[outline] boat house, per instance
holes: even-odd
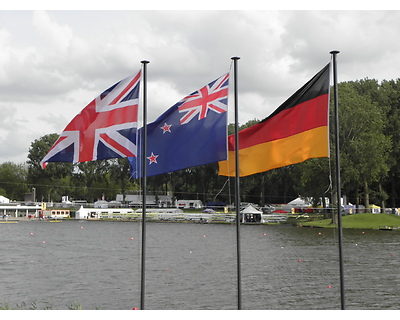
[[[0,212],[1,212],[3,216],[9,216],[17,218],[18,217],[38,217],[38,210],[42,210],[42,205],[28,205],[30,206],[16,204],[18,205],[11,204],[7,204],[9,205],[1,205],[0,208]]]

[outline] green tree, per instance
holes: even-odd
[[[139,180],[131,179],[130,167],[128,159],[124,158],[118,158],[116,159],[111,159],[108,161],[110,166],[108,172],[110,183],[110,188],[106,195],[106,199],[115,199],[116,194],[123,194],[124,196],[130,191],[136,191],[140,190]]]
[[[25,193],[29,192],[26,182],[28,170],[26,164],[17,164],[10,162],[6,162],[0,165],[0,190],[0,194],[12,200],[24,200]]]
[[[44,170],[40,167],[40,162],[45,156],[47,154],[51,147],[58,138],[58,134],[52,133],[54,134],[48,134],[40,138],[33,141],[28,152],[28,170],[27,181],[28,185],[36,187],[36,199],[39,201],[47,201],[51,200],[56,201],[60,201],[63,194],[68,191],[68,187],[70,182],[70,177],[74,166],[70,163],[56,163],[50,162]]]
[[[295,167],[295,171],[296,189],[301,196],[312,198],[314,207],[319,206],[326,208],[327,204],[325,198],[331,199],[331,182],[329,169],[331,160],[328,158],[314,158],[298,164]]]
[[[339,138],[341,158],[341,173],[343,194],[349,194],[353,193],[357,204],[359,203],[360,190],[364,195],[363,203],[368,208],[370,203],[369,198],[371,185],[378,182],[387,175],[389,168],[389,161],[388,157],[391,146],[390,138],[384,134],[385,125],[385,110],[372,100],[371,96],[365,91],[361,93],[360,86],[364,84],[361,82],[343,82],[338,85],[339,103]],[[365,82],[367,84],[371,86],[372,82]]]
[[[76,165],[76,169],[74,171],[74,185],[79,189],[81,189],[82,194],[82,198],[87,200],[89,202],[94,202],[102,198],[109,187],[110,179],[108,174],[110,167],[110,163],[106,160],[99,160],[97,161],[91,161],[79,163]]]
[[[385,135],[391,138],[392,146],[389,155],[388,161],[390,169],[386,180],[383,181],[384,186],[384,191],[386,191],[390,200],[389,204],[392,208],[400,206],[399,199],[397,192],[400,188],[400,129],[399,131],[400,123],[400,79],[395,80],[382,81],[379,89],[382,97],[381,102],[386,108],[385,128],[384,129]]]

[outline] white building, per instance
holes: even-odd
[[[199,209],[203,208],[203,204],[201,200],[177,200],[176,203],[176,207],[182,209]]]
[[[16,217],[24,216],[28,217],[29,216],[38,217],[38,210],[39,210],[43,209],[41,205],[32,205],[28,206],[16,205],[2,205],[4,206],[0,206],[0,214],[5,216],[8,215],[12,217]]]
[[[146,195],[146,205],[152,207],[166,208],[173,207],[173,202],[171,196],[167,195]],[[142,195],[125,195],[125,199],[122,194],[118,194],[116,197],[116,202],[120,202],[120,203],[124,202],[130,205],[128,206],[139,207],[142,205]]]
[[[142,204],[142,195],[126,195],[125,198],[125,202],[129,203],[130,206],[141,206]],[[147,195],[146,198],[146,205],[151,206],[156,206],[156,196],[152,195]]]
[[[75,219],[80,219],[101,218],[116,218],[125,217],[128,215],[133,215],[134,213],[133,209],[119,208],[83,208],[83,206],[81,206],[79,210],[76,211],[75,215]]]

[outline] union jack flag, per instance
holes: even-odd
[[[42,168],[46,168],[47,162],[70,162],[74,163],[113,158],[130,157],[136,156],[137,151],[135,138],[137,127],[140,81],[141,73],[140,71],[136,74],[128,77],[120,81],[102,93],[90,103],[69,123],[41,162]]]
[[[179,106],[179,112],[182,113],[187,112],[180,120],[181,125],[189,123],[197,114],[198,116],[198,121],[207,117],[207,112],[210,110],[217,113],[223,113],[227,111],[227,106],[226,101],[228,93],[228,87],[226,84],[227,79],[229,78],[229,74],[228,74],[212,82],[181,100],[183,104]]]

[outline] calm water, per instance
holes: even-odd
[[[65,221],[61,223],[35,222],[21,222],[17,224],[0,224],[1,255],[0,264],[0,303],[7,303],[10,307],[65,310],[78,305],[84,309],[129,310],[140,305],[141,224],[123,222]],[[256,310],[315,310],[340,309],[340,293],[337,233],[333,230],[279,226],[241,226],[242,266],[242,308]],[[236,227],[232,225],[212,225],[157,223],[147,223],[146,281],[145,307],[149,310],[197,310],[201,309],[222,310],[237,310],[236,251]],[[345,281],[347,309],[399,309],[400,291],[399,265],[400,253],[400,233],[388,231],[344,230]]]

